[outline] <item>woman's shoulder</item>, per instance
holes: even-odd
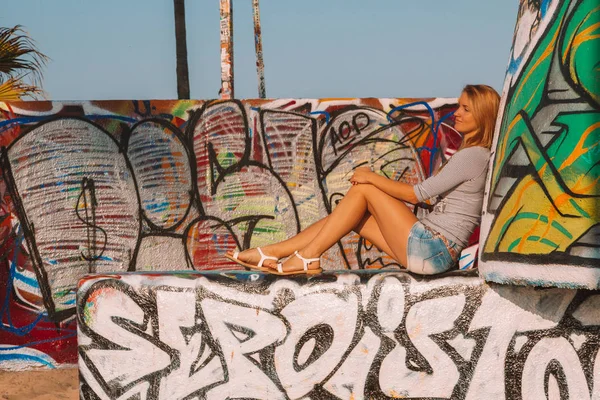
[[[473,152],[477,152],[485,154],[489,154],[491,150],[486,147],[480,146],[478,146],[474,145],[476,146],[471,146],[463,148],[457,151],[456,155],[457,154],[461,152],[467,152],[465,153]]]
[[[480,146],[471,146],[458,150],[452,157],[464,158],[462,157],[473,159],[481,159],[485,160],[489,159],[491,152],[488,148]]]

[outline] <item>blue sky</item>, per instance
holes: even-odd
[[[301,97],[456,97],[465,83],[485,83],[501,90],[510,50],[519,1],[513,0],[260,0],[267,96],[272,98]],[[174,19],[172,0],[20,0],[11,2],[0,14],[0,26],[24,25],[42,51],[52,59],[45,71],[44,88],[52,100],[119,99],[176,99]],[[191,97],[197,99],[216,98],[220,86],[219,0],[186,0],[186,11]],[[235,93],[237,98],[254,98],[258,96],[254,49],[251,0],[232,0],[234,9]]]

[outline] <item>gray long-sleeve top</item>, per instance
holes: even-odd
[[[480,222],[485,183],[487,174],[490,151],[483,147],[475,146],[460,150],[451,157],[446,164],[437,174],[414,186],[416,197],[421,202],[438,196],[442,196],[441,200],[436,204],[433,211],[421,220],[422,223],[456,243],[463,248],[467,246],[469,238]]]

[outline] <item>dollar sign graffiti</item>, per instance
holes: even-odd
[[[107,240],[107,234],[103,229],[96,225],[96,216],[97,200],[95,192],[95,185],[93,179],[83,178],[81,184],[81,192],[78,198],[76,209],[76,216],[86,225],[87,237],[87,252],[81,251],[81,257],[90,263],[89,273],[95,273],[95,261],[101,257],[105,248]],[[98,232],[103,236],[101,246],[98,242]]]

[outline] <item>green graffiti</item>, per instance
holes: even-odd
[[[501,122],[500,132],[492,174],[488,210],[495,215],[484,247],[483,258],[491,259],[507,253],[548,255],[549,262],[554,256],[574,255],[574,247],[587,246],[594,258],[600,258],[600,249],[582,238],[595,229],[600,229],[600,110],[599,106],[600,82],[600,9],[596,0],[570,1],[558,2],[556,11],[509,91]]]

